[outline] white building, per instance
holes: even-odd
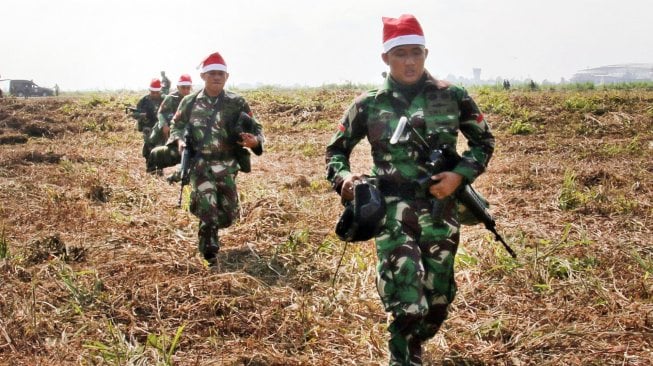
[[[592,68],[582,70],[573,75],[570,81],[573,82],[591,82],[599,84],[606,83],[635,82],[653,81],[653,64],[637,63],[633,63],[631,64],[625,64],[611,65]]]

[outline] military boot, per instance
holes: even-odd
[[[216,267],[218,263],[217,255],[219,250],[218,232],[217,228],[212,227],[208,225],[201,225],[199,235],[199,247],[200,251],[207,262],[209,267]]]
[[[180,170],[176,170],[175,172],[166,177],[166,181],[170,184],[171,184],[182,181],[181,180],[181,174]]]

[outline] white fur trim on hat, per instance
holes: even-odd
[[[412,44],[425,46],[425,37],[420,35],[406,35],[404,36],[399,36],[391,39],[383,43],[384,52],[389,52],[392,48],[403,45],[412,45]]]
[[[161,87],[157,88],[153,88],[151,87],[150,86],[149,91],[161,91],[162,88]]]
[[[192,86],[192,82],[188,81],[181,81],[183,82],[179,82],[178,81],[177,86]]]
[[[210,64],[205,66],[201,68],[201,73],[204,73],[215,70],[222,71],[226,72],[227,70],[226,66],[221,64]]]

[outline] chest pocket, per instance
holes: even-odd
[[[393,111],[381,110],[377,110],[376,113],[370,113],[370,118],[367,125],[367,134],[368,140],[372,146],[381,143],[385,145],[390,143],[389,141],[398,123],[398,119]]]
[[[425,115],[426,132],[428,135],[445,132],[450,133],[457,133],[459,125],[460,110],[456,101],[449,91],[443,90],[445,91],[438,91],[427,96],[426,104],[424,109]]]

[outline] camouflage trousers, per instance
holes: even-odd
[[[147,167],[148,171],[159,170],[163,169],[167,167],[171,167],[176,165],[180,163],[181,157],[176,147],[172,147],[165,145],[161,146],[157,146],[150,151],[149,156],[147,160]]]
[[[393,319],[388,329],[390,336],[389,343],[390,365],[421,365],[421,357],[422,343],[435,335],[447,316],[449,304],[453,301],[456,291],[454,276],[454,260],[459,240],[459,228],[455,215],[455,201],[445,207],[442,220],[434,221],[431,215],[431,202],[427,199],[406,200],[396,197],[386,197],[387,212],[384,228],[375,239],[378,259],[377,268],[377,289],[386,311],[391,312]]]
[[[152,126],[147,119],[139,119],[137,122],[137,127],[138,131],[142,133],[143,144],[142,151],[142,156],[147,160],[149,156],[150,152],[156,145],[151,142],[149,138],[153,127]]]
[[[190,212],[200,219],[198,249],[206,258],[219,248],[218,229],[229,227],[239,215],[239,208],[238,195],[235,181],[237,173],[220,162],[197,159],[191,172],[190,181],[192,189],[190,200]]]

